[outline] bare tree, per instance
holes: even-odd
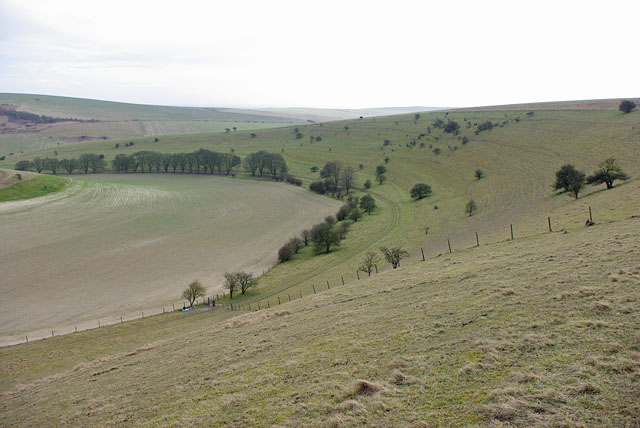
[[[355,186],[356,178],[355,174],[355,170],[351,167],[345,167],[342,173],[341,180],[341,181],[346,193],[349,193],[350,189]]]
[[[206,290],[198,280],[193,280],[183,292],[182,295],[183,298],[189,301],[189,305],[192,306],[197,298],[206,296],[205,295]]]
[[[365,256],[360,267],[359,266],[359,270],[366,273],[370,276],[379,260],[378,256],[373,252],[369,251]]]
[[[232,300],[233,296],[233,292],[239,289],[239,285],[236,273],[231,272],[228,272],[224,274],[225,279],[225,283],[224,285],[229,291],[230,297]]]
[[[242,294],[244,295],[248,289],[254,287],[257,283],[257,279],[253,274],[242,271],[240,271],[235,273],[237,283],[239,287]]]
[[[388,247],[381,247],[380,250],[383,254],[385,258],[388,262],[392,264],[393,269],[399,267],[401,259],[406,257],[409,255],[407,251],[404,250],[400,247],[386,248]]]

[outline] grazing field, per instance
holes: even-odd
[[[252,292],[251,299],[297,292],[297,288],[309,288],[314,283],[338,283],[344,275],[353,278],[364,253],[384,245],[402,245],[410,251],[412,258],[421,257],[421,246],[429,258],[448,251],[447,238],[455,249],[475,244],[475,231],[483,243],[508,238],[511,223],[519,236],[543,232],[547,229],[546,217],[572,201],[569,195],[552,193],[555,171],[566,162],[590,174],[606,158],[614,156],[633,181],[623,186],[632,186],[640,173],[638,142],[640,138],[640,111],[625,114],[615,111],[536,111],[532,116],[525,111],[476,112],[437,112],[392,116],[224,134],[200,134],[161,137],[159,143],[150,138],[135,139],[135,146],[115,148],[112,142],[77,143],[59,149],[59,157],[76,157],[85,152],[101,153],[109,160],[119,153],[131,154],[141,150],[172,152],[190,152],[202,147],[222,152],[233,150],[240,156],[259,150],[277,151],[284,156],[292,174],[303,179],[306,185],[320,176],[309,169],[314,166],[322,167],[326,161],[338,160],[355,168],[359,187],[368,179],[373,183],[371,191],[381,208],[371,216],[365,216],[366,223],[354,225],[354,232],[339,251],[319,257],[301,257],[270,272],[261,279],[260,287]],[[417,182],[430,184],[434,195],[418,201],[412,200],[408,191]],[[459,135],[448,134],[432,125],[438,119],[457,121],[460,125]],[[604,187],[586,186],[578,202],[584,214],[588,208],[588,196]],[[19,159],[51,155],[46,149],[25,155],[13,156],[0,164],[9,166]],[[565,223],[563,218],[553,218],[557,228],[576,227],[584,223],[586,216],[579,221],[574,219]],[[382,164],[387,168],[387,181],[381,185],[376,183],[376,167]],[[478,213],[471,217],[465,214],[465,205],[471,198],[478,204]],[[475,125],[487,121],[497,124],[493,129],[475,134]],[[475,169],[481,169],[486,176],[479,181],[474,175]],[[599,215],[609,211],[607,207],[598,207]],[[303,135],[296,139],[295,127]]]
[[[283,236],[288,236],[336,211],[339,203],[287,184],[205,176],[140,175],[77,176],[65,191],[38,199],[0,204],[0,272],[0,287],[3,297],[0,303],[0,342],[6,344],[30,334],[34,339],[55,330],[59,333],[102,319],[102,324],[151,308],[156,313],[164,304],[180,302],[179,295],[188,282],[197,278],[208,288],[209,295],[221,290],[223,272],[244,269],[259,275],[273,265]]]
[[[0,350],[3,394],[0,404],[0,422],[5,426],[63,425],[68,426],[222,426],[343,427],[509,426],[632,427],[640,420],[640,349],[638,303],[640,299],[640,224],[637,218],[573,231],[486,245],[407,266],[270,309],[224,319],[225,311],[163,315],[154,322],[140,321]],[[53,370],[42,367],[42,354],[51,355]],[[133,341],[134,330],[141,336]]]
[[[0,349],[0,425],[141,426],[424,427],[429,426],[634,427],[640,420],[640,343],[637,304],[640,300],[640,114],[605,110],[432,112],[260,130],[134,139],[136,146],[116,149],[112,141],[60,146],[58,157],[75,157],[88,152],[103,154],[107,160],[139,151],[189,152],[202,148],[243,156],[261,149],[283,154],[292,173],[307,184],[320,178],[311,168],[336,159],[355,168],[360,196],[368,178],[379,208],[355,224],[338,250],[314,257],[308,249],[268,271],[247,296],[234,298],[234,304],[262,306],[258,312],[216,310],[166,314],[113,326]],[[588,174],[612,156],[631,178],[606,191],[604,185],[584,187],[578,198],[551,190],[557,168],[569,162]],[[378,274],[357,280],[356,272],[366,251],[377,251],[381,245],[402,246],[411,253],[396,271],[380,260]],[[148,192],[158,192],[152,210],[162,213],[168,179],[210,180],[202,175],[145,174]],[[106,215],[92,225],[105,243],[121,249],[118,233],[101,233],[100,226],[115,223]],[[431,185],[433,195],[412,201],[409,190],[418,182]],[[47,149],[10,157],[0,164],[10,168],[17,160],[52,155]],[[458,136],[433,126],[438,119],[460,123]],[[276,236],[269,256],[295,232],[291,227]],[[163,253],[158,242],[153,256],[181,257],[181,246]],[[126,188],[143,174],[110,177]],[[387,181],[376,183],[376,166],[385,165]],[[471,198],[479,209],[472,217],[464,211]],[[491,122],[493,129],[476,132],[478,123]],[[181,274],[190,279],[197,270],[191,266]],[[596,225],[585,227],[591,211]],[[117,277],[117,269],[98,280]],[[153,216],[144,221],[158,230]]]

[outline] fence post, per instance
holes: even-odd
[[[328,289],[330,289],[330,285],[328,279],[327,282]]]
[[[270,304],[269,300],[267,301],[268,307],[269,308],[270,308]]]
[[[475,232],[476,239],[477,245],[478,247],[479,245],[479,243],[478,232]]]
[[[142,310],[142,318],[144,318],[144,313]]]
[[[378,269],[377,264],[375,264],[376,274],[378,274]]]
[[[299,290],[299,293],[301,299],[302,297],[301,290]]]
[[[357,277],[358,281],[360,279],[359,276],[359,271],[358,270],[356,271]]]
[[[77,324],[75,327],[75,332],[76,334],[78,330],[77,329]]]
[[[121,315],[120,317],[121,323],[123,323],[123,319]]]
[[[312,286],[314,294],[316,294],[315,286],[312,284]]]
[[[549,232],[552,232],[552,228],[551,224],[550,215],[548,218],[548,224]]]
[[[51,336],[54,337],[54,331],[51,331]]]
[[[280,305],[281,304],[279,295],[278,297],[278,305]]]
[[[260,303],[258,303],[258,310],[262,309],[260,307]]]
[[[449,252],[452,253],[450,242],[449,238],[448,240],[447,238],[448,244]]]
[[[593,222],[592,215],[592,211],[590,205],[589,208],[589,217],[591,222]]]
[[[342,285],[344,285],[345,284],[344,279],[343,275],[342,277],[341,275]]]
[[[511,238],[512,242],[514,240],[513,231],[513,224],[510,225],[511,233]]]
[[[28,343],[28,336],[25,336],[26,340],[26,343]]]
[[[425,261],[425,258],[424,251],[423,247],[421,247],[422,259],[422,261]]]

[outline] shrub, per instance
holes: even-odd
[[[295,253],[294,249],[292,247],[289,243],[287,243],[280,248],[278,252],[278,258],[279,262],[283,263],[287,261],[292,260],[291,259]]]
[[[324,194],[325,192],[325,186],[323,181],[314,181],[316,182],[312,182],[309,186],[310,190],[311,190],[319,194]]]
[[[364,184],[365,189],[370,189],[372,185],[371,180],[369,179],[367,179]]]
[[[479,180],[485,177],[484,173],[481,169],[477,169],[475,172],[475,178]]]
[[[441,153],[441,149],[439,148],[435,148],[434,150],[433,148],[433,152],[436,156],[439,155]]]
[[[625,113],[628,113],[632,111],[632,110],[636,108],[636,106],[635,102],[628,100],[624,100],[620,103],[619,108],[619,110]]]
[[[458,131],[460,127],[459,126],[458,122],[454,121],[448,121],[443,130],[447,133],[454,133]]]
[[[342,205],[336,214],[336,218],[338,221],[342,221],[346,219],[349,215],[351,212],[353,208],[351,205],[347,204],[343,205],[343,207]]]
[[[467,204],[465,208],[465,213],[469,215],[467,216],[472,216],[477,210],[477,206],[475,202],[472,200],[470,200]]]
[[[418,200],[430,195],[432,191],[430,186],[423,183],[418,183],[413,186],[413,187],[410,192],[411,197]]]

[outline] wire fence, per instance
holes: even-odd
[[[128,321],[140,320],[152,316],[176,312],[186,312],[198,309],[205,309],[213,311],[219,311],[223,310],[248,312],[268,309],[340,286],[346,285],[377,274],[383,271],[376,263],[370,273],[358,269],[354,272],[340,274],[340,280],[332,283],[328,280],[306,286],[296,287],[294,291],[290,289],[277,291],[268,297],[255,296],[255,301],[241,301],[237,303],[227,299],[229,295],[225,292],[197,299],[191,307],[188,301],[183,300],[160,307],[146,309],[137,313],[130,312],[126,315],[108,317],[49,330],[39,330],[23,336],[14,336],[1,339],[0,346],[9,346],[88,330],[97,329],[111,325],[124,323]],[[447,250],[450,254],[457,250],[465,250],[480,247],[481,243],[477,232],[475,232],[475,245],[458,248],[452,247],[451,240],[447,238]],[[514,225],[510,223],[508,231],[508,241],[540,235],[541,233],[516,235]],[[551,216],[546,216],[547,230],[543,233],[554,233],[554,227]],[[585,226],[594,226],[592,207],[588,206],[588,218]],[[483,242],[484,245],[503,242],[503,239]],[[421,256],[421,261],[426,261],[424,248],[420,246]]]

